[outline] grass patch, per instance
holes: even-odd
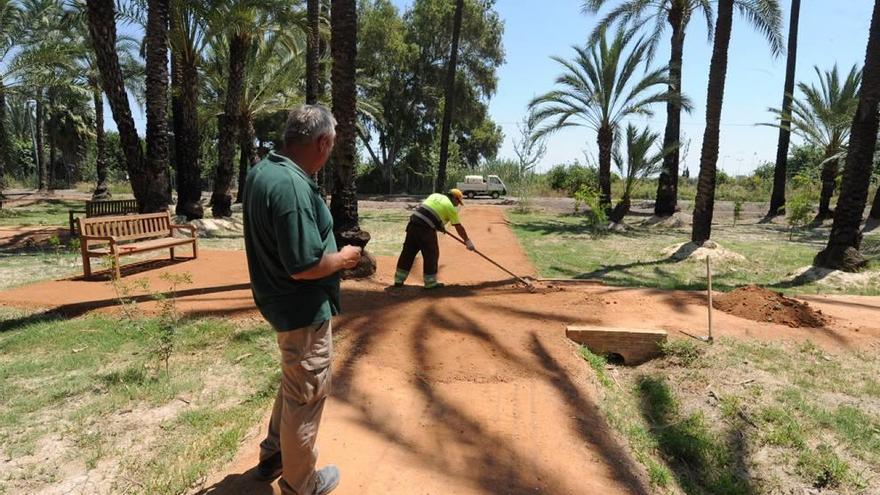
[[[624,232],[596,232],[583,217],[542,213],[523,214],[509,213],[508,218],[525,251],[542,276],[550,278],[600,279],[608,285],[696,290],[705,290],[705,264],[701,262],[672,260],[664,253],[667,248],[690,240],[690,229],[636,227]],[[802,232],[789,241],[787,229],[781,225],[747,222],[736,225],[715,225],[712,238],[724,247],[745,257],[747,261],[713,264],[713,284],[716,289],[726,291],[747,284],[757,284],[788,293],[840,293],[870,295],[880,295],[880,275],[863,284],[832,285],[815,282],[795,281],[794,271],[811,264],[816,253],[824,247],[828,233],[828,227]],[[880,269],[877,252],[870,270]],[[869,240],[865,252],[871,253]]]
[[[608,367],[601,357],[581,350],[603,391],[597,404],[611,427],[623,438],[653,484],[674,493],[699,494],[764,494],[822,489],[845,493],[872,493],[869,488],[880,475],[880,399],[870,393],[880,368],[880,360],[867,353],[851,352],[831,356],[813,344],[772,344],[738,341],[723,338],[708,347],[687,340],[673,341],[664,346],[664,357],[637,367]]]
[[[411,213],[403,209],[381,209],[363,211],[359,213],[362,228],[370,233],[371,239],[367,249],[373,254],[381,256],[395,256],[399,255],[405,236],[405,229]]]
[[[0,225],[29,226],[69,226],[69,210],[83,210],[85,206],[83,201],[53,199],[49,199],[25,205],[9,207],[5,205],[0,211]]]
[[[278,373],[273,331],[265,326],[239,328],[227,321],[210,319],[182,321],[176,331],[175,349],[167,374],[156,362],[149,333],[141,329],[154,323],[147,319],[137,324],[101,315],[71,320],[3,311],[0,338],[0,455],[17,458],[33,454],[34,459],[7,471],[0,480],[13,493],[30,492],[94,470],[108,480],[103,492],[167,494],[178,493],[233,456],[247,429],[261,418],[277,387]],[[139,480],[129,487],[126,480]]]

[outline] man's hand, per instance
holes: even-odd
[[[356,246],[348,245],[343,247],[340,253],[343,263],[343,269],[351,269],[357,267],[362,255],[362,248]]]
[[[468,250],[471,251],[476,251],[476,249],[474,244],[469,238],[465,243]]]

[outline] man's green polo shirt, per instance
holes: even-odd
[[[277,331],[287,331],[328,320],[339,312],[339,275],[335,274],[319,280],[305,281],[293,280],[292,275],[305,271],[319,263],[324,254],[337,252],[331,215],[314,182],[302,169],[284,156],[271,151],[263,160],[251,168],[246,179],[243,202],[245,245],[253,295],[257,306],[263,315]]]

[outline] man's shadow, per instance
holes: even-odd
[[[273,495],[275,492],[273,488],[274,481],[262,481],[257,479],[256,474],[256,467],[242,473],[230,474],[221,480],[192,494],[195,495]]]

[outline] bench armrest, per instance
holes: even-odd
[[[190,232],[193,238],[197,238],[197,230],[195,226],[187,224],[171,224],[170,228],[172,232],[175,230],[186,230]]]
[[[118,244],[115,238],[111,236],[82,236],[81,241],[86,247],[90,241],[99,241],[108,242],[112,245]]]

